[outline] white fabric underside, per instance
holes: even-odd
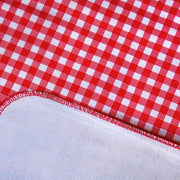
[[[54,101],[38,97],[25,97],[14,102],[6,108],[0,117],[0,179],[17,179],[28,180],[33,179],[42,180],[67,179],[80,180],[88,179],[92,180],[107,179],[117,180],[122,179],[144,179],[148,180],[161,179],[180,180],[180,152],[176,149],[146,137],[103,120],[81,111],[58,103]]]

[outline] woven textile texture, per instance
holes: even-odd
[[[116,118],[144,130],[166,139],[180,143],[180,29],[180,3],[177,1],[133,1],[129,0],[119,1],[112,0],[112,1],[91,0],[87,1],[51,0],[46,1],[22,0],[5,0],[0,2],[0,100],[1,104],[9,97],[20,92],[31,90],[38,90],[52,93],[56,95]]]

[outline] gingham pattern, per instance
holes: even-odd
[[[8,0],[0,3],[0,100],[2,104],[8,97],[20,92],[31,90],[37,90],[49,92],[69,100],[105,113],[159,136],[180,143],[180,30],[180,2],[168,0],[164,1],[97,1],[93,0],[85,1],[60,1],[62,0],[36,1],[27,0],[19,1],[12,1]]]

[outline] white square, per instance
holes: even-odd
[[[112,33],[113,32],[111,32],[107,30],[106,30],[103,35],[105,37],[109,39],[111,37]]]
[[[44,6],[45,5],[39,2],[38,3],[36,6],[36,10],[37,9],[41,11],[43,8]]]
[[[33,45],[31,49],[31,52],[37,53],[39,51],[39,47],[35,45]]]
[[[19,40],[17,44],[17,46],[21,47],[22,49],[24,47],[25,43],[25,41]]]
[[[133,41],[134,42],[132,42],[130,47],[133,49],[137,50],[139,45],[139,44]]]
[[[168,34],[173,35],[171,36],[175,36],[177,32],[177,30],[173,28],[170,28]]]
[[[92,39],[87,37],[86,38],[84,42],[84,44],[91,45],[92,41]]]
[[[79,35],[77,32],[72,31],[72,32],[70,36],[71,38],[77,40]]]
[[[87,53],[85,51],[81,50],[80,50],[78,54],[80,56],[84,58],[85,57]]]
[[[32,59],[28,58],[26,58],[25,63],[26,64],[30,66],[32,65],[33,61]]]
[[[170,123],[171,123],[172,119],[172,117],[171,117],[167,115],[166,115],[164,119],[165,122]]]
[[[108,61],[106,65],[106,67],[110,68],[111,70],[113,68],[114,64],[115,63],[113,63],[109,61]]]
[[[141,75],[135,72],[133,75],[133,79],[139,80],[141,77]]]
[[[137,118],[132,117],[130,121],[131,124],[137,125],[139,121]]]
[[[146,106],[140,105],[142,104],[137,104],[135,109],[141,112],[143,112],[143,111],[145,107]]]
[[[31,0],[27,0],[25,1],[21,1],[22,4],[29,5],[29,4]]]
[[[83,96],[77,93],[74,99],[79,102],[81,102],[83,98]]]
[[[103,1],[101,5],[103,7],[107,9],[108,8],[110,3],[106,1]]]
[[[162,68],[156,65],[154,65],[152,69],[153,72],[158,73],[160,72],[161,69]]]
[[[118,43],[123,44],[125,40],[125,38],[121,36],[119,36],[117,40]]]
[[[89,83],[83,80],[80,85],[82,87],[86,89],[88,88],[89,84]]]
[[[8,64],[4,70],[5,72],[10,73],[12,72],[13,68],[10,66]]]
[[[144,31],[139,29],[138,30],[136,34],[138,37],[143,37],[144,33]]]
[[[17,60],[18,60],[19,56],[19,54],[15,53],[13,53],[11,57],[12,59]]]
[[[169,108],[175,111],[177,108],[178,106],[179,105],[173,102],[171,102]]]
[[[5,34],[3,38],[4,41],[9,42],[10,42],[10,41],[12,37],[12,36]]]
[[[56,3],[61,4],[63,0],[54,0]]]
[[[43,24],[43,26],[49,28],[51,26],[52,22],[48,20],[45,20]]]
[[[22,77],[20,78],[25,79],[27,74],[27,72],[21,71],[20,71],[18,75],[18,77]]]
[[[47,70],[47,66],[43,64],[40,64],[39,68],[38,69],[44,72]]]
[[[140,8],[142,3],[143,2],[141,2],[137,0],[134,2],[134,6]]]
[[[52,38],[51,43],[52,45],[57,46],[58,46],[60,41],[54,38]]]
[[[142,91],[141,96],[142,97],[146,99],[148,99],[150,95],[150,93],[146,91]]]
[[[92,58],[92,62],[93,61],[97,63],[99,63],[101,58],[98,56],[94,55]]]
[[[0,48],[0,54],[3,55],[5,51],[5,49],[1,47]]]
[[[39,32],[37,36],[38,39],[43,40],[44,40],[45,36],[45,34],[44,34],[40,32]]]
[[[170,0],[166,0],[165,4],[171,7],[173,5],[174,1]]]
[[[73,48],[74,47],[68,44],[67,43],[64,49],[69,52],[71,52]]]
[[[161,89],[162,90],[166,91],[167,92],[168,92],[169,86],[165,84],[162,84]]]
[[[178,24],[179,24],[180,20],[180,17],[176,16],[175,15],[174,22]]]
[[[73,83],[75,79],[75,77],[74,77],[70,75],[69,75],[66,80],[67,81],[71,83]]]
[[[33,16],[32,14],[29,20],[35,23],[37,21],[38,17],[39,16],[37,16],[33,14]]]
[[[46,51],[45,55],[44,56],[49,59],[51,59],[53,57],[53,53],[49,51]]]
[[[41,79],[40,78],[35,76],[32,81],[33,83],[39,85],[41,81]]]
[[[49,12],[50,15],[55,16],[56,16],[56,15],[58,11],[56,9],[52,8],[51,8]]]
[[[75,62],[76,63],[74,63],[72,68],[78,71],[79,71],[79,70],[81,66],[81,65]]]
[[[150,55],[152,51],[152,49],[148,47],[145,47],[144,52],[144,54]]]
[[[10,28],[15,29],[17,28],[18,24],[14,22],[11,22],[9,26]]]
[[[120,50],[115,48],[114,47],[111,53],[112,55],[117,56],[119,55]]]
[[[96,33],[98,29],[98,27],[93,25],[92,25],[90,29],[91,32]]]
[[[103,51],[105,50],[106,46],[106,44],[100,42],[97,48]]]
[[[125,31],[129,32],[131,28],[131,26],[127,24],[125,24],[122,29]]]
[[[125,114],[119,111],[117,111],[116,116],[116,118],[123,119]]]
[[[82,28],[83,27],[85,22],[79,19],[78,20],[76,24],[78,26]]]
[[[161,11],[160,16],[161,17],[166,19],[168,15],[168,13],[164,11]]]
[[[127,69],[123,67],[122,66],[119,72],[125,75],[127,74],[128,69]]]
[[[108,99],[110,99],[114,101],[115,100],[117,95],[111,92],[110,93],[108,97]]]
[[[0,17],[0,24],[2,24],[4,20],[4,18]],[[12,28],[12,27],[11,26],[11,28]]]
[[[108,78],[108,75],[107,75],[103,73],[102,74],[100,78],[101,80],[106,82]]]
[[[180,52],[180,45],[178,45],[177,50],[177,52]]]
[[[164,136],[166,136],[167,131],[163,129],[160,129],[159,131],[159,135]]]
[[[154,42],[152,43],[156,43],[156,42],[158,38],[157,36],[151,34],[150,39],[149,37],[149,41]]]
[[[121,14],[123,10],[123,8],[119,6],[117,6],[115,10],[116,13]]]
[[[74,10],[75,8],[76,10],[77,3],[72,1],[71,1],[68,7]]]
[[[164,47],[169,48],[170,48],[170,47],[172,43],[170,41],[166,40],[165,40],[163,44]]]
[[[162,105],[164,101],[164,99],[160,97],[157,97],[155,101],[157,104]]]
[[[146,83],[151,86],[154,86],[155,82],[155,80],[150,78],[149,77]]]
[[[24,11],[20,9],[17,9],[16,13],[14,14],[21,17],[23,17]]]
[[[147,62],[141,59],[138,64],[138,66],[142,67],[143,68],[146,66]]]
[[[159,113],[158,111],[154,110],[152,110],[150,114],[151,117],[157,118],[157,117]]]
[[[63,87],[60,93],[61,94],[65,96],[67,96],[69,92],[70,91],[64,88]]]
[[[55,84],[48,82],[47,86],[45,87],[48,89],[52,91],[53,89],[54,91]]]
[[[127,54],[125,58],[126,61],[131,62],[132,62],[133,58],[133,56],[129,54]]]
[[[52,75],[58,78],[60,77],[61,73],[60,71],[55,69],[56,70],[54,70]]]
[[[94,69],[90,68],[88,68],[86,72],[86,74],[91,75],[89,76],[93,76],[95,71]]]
[[[166,57],[166,55],[165,54],[160,52],[161,53],[159,53],[157,58],[160,60],[164,61]]]
[[[22,87],[18,84],[14,83],[13,88],[12,86],[12,90],[16,91],[17,93],[20,89]]]
[[[116,19],[112,18],[111,19],[109,23],[110,25],[115,26],[116,26],[118,21]]]
[[[180,136],[175,134],[173,140],[179,142]]]
[[[122,104],[126,106],[128,106],[130,102],[131,101],[125,98],[123,98],[122,102],[121,100],[121,104]]]
[[[148,25],[150,20],[151,19],[149,19],[145,17],[144,17],[142,21],[140,22],[143,24]]]
[[[65,13],[62,19],[67,22],[69,22],[71,18],[71,16],[70,15]]]
[[[64,27],[59,25],[56,31],[62,34],[64,34],[65,28]]]
[[[166,77],[171,78],[169,79],[173,79],[175,74],[174,72],[170,71],[168,71],[166,75]]]
[[[133,94],[135,91],[135,87],[130,85],[129,85],[127,89],[127,91]]]
[[[148,123],[146,123],[145,128],[147,130],[151,131],[153,126],[152,124]]]
[[[31,29],[26,27],[24,30],[24,33],[29,35],[30,34],[32,30]]]
[[[110,107],[109,107],[105,105],[104,106],[102,111],[106,113],[109,113],[110,111]]]
[[[156,29],[160,31],[162,30],[163,26],[163,25],[157,22],[155,26],[153,27]]]
[[[101,87],[97,86],[96,85],[95,91],[97,94],[101,94],[103,90]]]
[[[128,16],[128,18],[132,19],[133,20],[136,18],[137,14],[133,12],[130,12]]]
[[[3,5],[1,7],[2,10],[7,11],[9,10],[10,6],[9,4],[5,3],[3,3]]]
[[[119,88],[121,87],[122,83],[123,82],[116,79],[114,83],[114,87],[115,86]]]
[[[96,19],[100,21],[102,21],[102,20],[104,16],[103,14],[98,12],[95,18]]]
[[[176,96],[180,97],[180,90],[176,89],[175,94]]]
[[[97,102],[97,101],[91,99],[88,104],[89,106],[94,107],[96,106]]]
[[[65,65],[67,61],[67,59],[62,57],[63,56],[60,57],[58,62],[63,65]]]
[[[83,14],[89,15],[89,14],[91,10],[90,8],[84,7],[82,11]]]
[[[0,78],[0,84],[1,86],[5,86],[5,85],[7,81],[6,79],[2,78]]]

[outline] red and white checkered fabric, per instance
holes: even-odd
[[[9,97],[19,92],[23,92],[29,90],[36,90],[50,92],[66,99],[94,109],[112,116],[159,136],[163,136],[166,139],[180,143],[180,29],[180,3],[177,1],[137,1],[125,0],[121,1],[117,0],[108,1],[94,0],[84,1],[50,0],[46,1],[22,0],[5,0],[0,2],[0,98],[1,104]]]

